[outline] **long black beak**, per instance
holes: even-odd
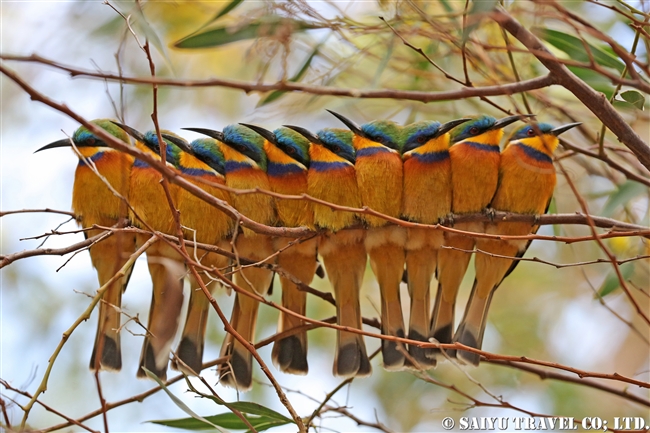
[[[255,125],[243,123],[239,123],[239,124],[248,128],[254,131],[271,143],[276,144],[277,144],[277,140],[275,134],[272,132],[264,128]]]
[[[204,128],[181,128],[181,129],[195,132],[211,137],[220,141],[223,142],[224,138],[223,133],[220,131],[213,130]]]
[[[553,135],[558,136],[563,133],[573,128],[582,124],[582,122],[575,122],[577,123],[572,123],[564,125],[554,128],[551,132]]]
[[[137,130],[126,125],[119,123],[120,122],[110,121],[122,129],[135,139],[143,143],[145,143],[145,139],[144,134],[143,134]]]
[[[325,110],[336,117],[343,123],[355,134],[363,137],[368,138],[359,125],[353,121],[340,114],[328,109]]]
[[[194,154],[193,150],[186,141],[178,137],[176,137],[172,135],[161,133],[162,138],[169,141],[177,146],[183,151],[192,155],[194,155]]]
[[[494,124],[489,130],[499,129],[503,128],[517,121],[522,120],[525,118],[535,117],[535,114],[523,114],[519,115],[510,116],[497,120]]]
[[[442,136],[444,134],[448,132],[457,126],[472,120],[471,118],[460,118],[462,119],[458,119],[450,121],[441,125],[436,133],[436,137]]]
[[[312,143],[318,144],[322,145],[323,144],[319,137],[310,131],[304,128],[298,126],[290,125],[283,125],[283,126],[291,129],[297,132],[302,135],[308,140]]]
[[[34,153],[41,152],[39,151],[50,149],[62,147],[72,147],[71,141],[70,137],[65,139],[59,140],[51,143],[36,150]]]

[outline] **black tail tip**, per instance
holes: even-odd
[[[120,371],[122,367],[121,351],[119,343],[114,339],[105,335],[103,337],[103,344],[101,358],[99,365],[97,365],[97,350],[99,342],[96,343],[91,356],[89,367],[93,371],[97,370]]]
[[[197,375],[201,372],[202,367],[203,345],[197,346],[194,341],[184,337],[179,344],[178,348],[175,354],[176,356],[182,363],[172,360],[172,369],[179,371],[187,371],[188,368]]]
[[[248,357],[243,356],[237,352],[232,352],[229,363],[224,363],[219,366],[219,375],[222,384],[230,387],[235,388],[239,391],[246,391],[250,389],[252,385],[252,355],[248,354]]]
[[[306,375],[308,372],[307,349],[303,344],[300,338],[296,335],[292,335],[277,341],[274,345],[272,357],[279,370],[286,373],[301,375]]]

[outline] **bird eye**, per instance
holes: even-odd
[[[292,154],[292,156],[295,152],[295,149],[291,147],[287,147],[286,150],[286,151],[288,154]]]
[[[339,153],[341,150],[342,149],[338,146],[332,146],[332,151],[335,153]]]
[[[527,133],[528,136],[534,136],[535,134],[535,132],[532,128],[528,130]]]
[[[473,127],[471,127],[469,131],[470,134],[478,134],[479,132],[479,128],[475,126]]]
[[[423,144],[427,141],[425,136],[422,135],[417,137],[417,142],[421,144]]]
[[[91,145],[91,146],[95,144],[96,140],[95,139],[91,137],[91,138],[86,139],[86,143],[87,145]]]

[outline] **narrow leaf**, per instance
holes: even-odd
[[[611,293],[620,288],[621,284],[619,279],[614,269],[611,269],[608,274],[603,283],[597,294],[598,297],[603,297]],[[619,267],[623,280],[628,280],[632,275],[634,271],[634,262],[629,262],[623,264]]]
[[[208,421],[223,428],[233,430],[248,430],[248,426],[238,417],[232,413],[224,413],[216,415],[204,417]],[[149,422],[170,427],[179,428],[189,430],[207,430],[212,428],[204,423],[193,418],[181,418],[183,419],[163,420],[154,420]],[[289,423],[264,417],[244,415],[247,421],[259,432],[274,427],[288,424]]]
[[[200,416],[193,412],[190,408],[171,392],[163,382],[155,375],[150,371],[143,367],[143,369],[148,377],[155,381],[167,394],[176,405],[182,410],[196,420],[203,422],[206,426],[206,428],[213,428],[225,433],[225,432],[216,425],[208,421],[204,418]]]
[[[644,109],[645,100],[645,96],[641,93],[635,90],[629,90],[621,93],[620,95],[624,100],[640,110]]]
[[[606,217],[610,217],[620,210],[622,206],[628,203],[635,198],[643,194],[647,194],[648,190],[646,186],[640,183],[629,180],[619,186],[617,190],[610,194],[609,198],[602,211],[602,215]]]
[[[227,5],[210,20],[207,24],[213,23],[233,10],[240,5],[243,1],[244,0],[233,0]]]
[[[590,62],[590,57],[586,50],[585,45],[588,46],[592,56],[595,62],[602,66],[612,68],[622,73],[625,67],[624,63],[604,49],[584,41],[577,37],[555,30],[540,28],[533,28],[533,32],[544,40],[565,53],[573,60],[588,63]]]
[[[192,49],[199,48],[215,47],[239,41],[257,38],[276,34],[279,29],[285,26],[291,26],[294,32],[299,32],[318,27],[307,22],[274,16],[232,30],[232,27],[221,27],[210,29],[200,33],[191,35],[175,43],[175,47]]]
[[[329,36],[329,33],[325,39],[318,44],[316,46],[312,52],[308,57],[301,67],[299,71],[292,77],[287,81],[292,82],[299,82],[303,77],[308,70],[313,60],[318,54],[321,47]],[[258,107],[265,105],[274,101],[278,99],[282,96],[288,92],[281,90],[277,90],[272,92],[266,97],[261,100],[257,105]]]
[[[463,34],[463,42],[467,41],[470,35],[478,26],[482,18],[486,13],[491,11],[495,8],[498,3],[498,0],[472,0],[472,7],[469,12],[467,16],[467,22],[468,24],[465,28]]]

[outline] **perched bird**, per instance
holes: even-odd
[[[398,219],[401,215],[403,184],[403,172],[401,154],[393,148],[398,146],[400,127],[393,122],[384,120],[371,122],[360,126],[351,120],[335,112],[327,110],[344,123],[354,134],[352,142],[356,152],[355,173],[362,204],[378,212]],[[400,295],[400,286],[405,264],[405,256],[406,230],[402,227],[391,224],[385,219],[376,216],[362,215],[362,219],[369,227],[365,239],[365,245],[372,269],[377,279],[381,295],[381,318],[382,334],[404,338],[405,334]],[[384,368],[391,370],[398,370],[404,367],[405,356],[401,344],[381,339]]]
[[[279,128],[272,132],[258,126],[242,124],[257,132],[265,138],[264,149],[267,156],[267,173],[272,191],[283,195],[298,195],[307,193],[307,176],[309,165],[309,142],[300,134],[286,127]],[[280,252],[277,259],[278,265],[305,284],[310,284],[317,269],[317,238],[312,238],[293,245],[297,240],[289,238],[273,238],[274,248]],[[300,329],[293,334],[275,341],[272,351],[272,361],[282,372],[303,375],[308,373],[307,349],[307,333],[305,329]],[[288,227],[314,227],[312,203],[306,200],[292,200],[275,198],[279,226]],[[303,316],[306,312],[307,293],[300,290],[296,284],[284,276],[280,276],[282,291],[282,306]],[[306,325],[303,321],[291,315],[280,312],[279,318],[278,333],[288,332]]]
[[[183,257],[171,245],[160,239],[147,249],[147,262],[153,285],[153,290],[146,335],[143,345],[137,377],[146,377],[144,367],[163,380],[166,378],[167,368],[172,343],[177,332],[183,301],[183,281],[186,271]],[[160,182],[162,175],[156,170],[140,159],[136,159],[131,172],[129,201],[133,209],[130,218],[134,226],[172,235],[177,233],[174,219],[167,196]],[[160,146],[156,132],[152,130],[144,134],[126,125],[117,124],[136,140],[136,145],[142,150],[149,153],[156,159],[160,159]],[[170,167],[177,168],[181,150],[169,140],[165,140],[166,148],[165,154],[167,163]],[[170,183],[168,189],[173,205],[177,208],[180,187]],[[136,238],[137,247],[142,246],[151,236],[138,234]],[[166,131],[161,131],[168,135],[172,133]]]
[[[270,191],[270,183],[266,173],[267,165],[267,158],[263,148],[264,140],[260,135],[244,126],[238,125],[228,125],[223,132],[200,128],[183,128],[207,135],[217,140],[225,159],[225,179],[227,187],[244,190],[257,188]],[[236,388],[241,391],[250,389],[252,382],[252,354],[229,333],[222,346],[222,356],[230,356],[230,361],[219,366],[219,376],[223,384]],[[232,203],[237,211],[259,223],[273,226],[277,220],[274,198],[261,192],[253,194],[232,194]],[[247,342],[254,342],[259,302],[249,296],[237,293],[235,299],[230,324]],[[263,262],[275,253],[271,236],[257,234],[248,228],[243,228],[243,232],[236,235],[234,248],[236,253],[242,257]],[[233,282],[242,289],[262,295],[266,295],[274,277],[272,270],[258,267],[237,268]]]
[[[367,258],[364,244],[365,230],[359,229],[340,230],[359,224],[358,214],[336,210],[321,204],[314,204],[314,223],[316,227],[328,230],[319,241],[318,251],[322,257],[327,274],[332,285],[337,303],[337,325],[358,329],[362,329],[362,319],[359,299]],[[306,137],[310,143],[310,166],[308,172],[308,195],[337,205],[357,208],[361,207],[361,197],[358,189],[354,167],[355,153],[352,143],[353,135],[347,130],[328,128],[321,130],[316,135],[301,127],[286,125]],[[337,331],[337,348],[333,368],[334,376],[366,376],[371,374],[371,367],[362,335],[343,331]]]
[[[502,153],[499,168],[499,184],[495,195],[491,202],[491,209],[516,213],[540,215],[547,211],[556,182],[556,177],[552,156],[559,143],[557,136],[581,123],[572,123],[555,128],[549,124],[541,123],[524,126],[513,134]],[[477,239],[476,246],[480,252],[476,256],[476,277],[464,316],[454,337],[454,341],[477,349],[481,348],[487,317],[487,311],[494,292],[505,278],[514,270],[519,261],[488,255],[491,254],[521,258],[532,241],[513,240]],[[497,223],[486,224],[486,233],[510,236],[523,235],[537,232],[538,226],[527,223]],[[457,351],[455,356],[465,362],[476,365],[479,363],[479,355],[471,352]]]
[[[499,145],[504,133],[504,127],[521,119],[523,116],[515,115],[497,120],[488,116],[481,116],[454,129],[451,134],[453,144],[449,151],[451,170],[452,199],[451,212],[455,214],[475,213],[484,211],[490,202],[497,188],[500,154]],[[457,294],[471,257],[470,251],[474,249],[475,239],[467,236],[445,233],[444,244],[447,248],[439,250],[437,271],[438,287],[429,335],[441,343],[451,343],[454,323],[454,313]],[[481,223],[460,223],[455,225],[457,229],[473,232],[484,231]],[[435,349],[432,354],[440,354]]]
[[[231,196],[227,190],[201,182],[199,179],[212,183],[225,185],[225,160],[216,140],[209,138],[196,139],[188,145],[183,140],[171,135],[164,134],[163,138],[170,141],[183,150],[178,157],[178,168],[182,174],[189,176],[188,181],[203,189],[214,197],[227,203],[231,203]],[[177,204],[185,238],[202,243],[216,245],[226,250],[230,250],[229,240],[236,222],[227,215],[203,200],[184,190],[179,190]],[[198,282],[190,274],[190,296],[186,319],[180,342],[175,354],[177,358],[190,368],[192,374],[201,372],[207,322],[210,305]],[[195,255],[204,266],[220,269],[228,267],[230,263],[229,257],[197,248]],[[217,285],[216,280],[206,273],[199,271],[200,277],[205,286],[213,292]],[[185,371],[182,364],[173,362],[172,367]]]
[[[434,121],[420,121],[403,127],[400,144],[403,153],[404,169],[404,191],[402,205],[402,215],[405,220],[426,224],[437,224],[451,212],[451,164],[449,155],[450,137],[448,132],[455,127],[471,119],[457,119],[444,124]],[[430,285],[437,263],[438,252],[443,242],[443,231],[420,228],[407,228],[406,255],[407,283],[411,302],[410,307],[409,339],[427,342],[429,337],[430,317]],[[409,346],[409,354],[417,364],[413,367],[425,369],[435,365],[435,360],[425,356],[431,351],[415,346]]]
[[[129,198],[129,175],[134,160],[132,156],[111,148],[83,126],[76,130],[71,139],[63,139],[44,146],[36,151],[60,147],[71,147],[73,142],[80,159],[76,169],[72,197],[72,210],[79,217],[81,227],[86,228],[96,225],[113,227],[122,219],[126,219],[128,215],[125,199]],[[103,369],[117,371],[122,367],[120,338],[121,318],[121,300],[133,268],[129,268],[125,276],[111,283],[106,290],[99,306],[99,317],[97,331],[89,367],[93,370]],[[100,287],[105,285],[125,264],[136,249],[134,235],[116,231],[112,236],[92,245],[89,250],[92,263],[97,272]],[[129,136],[107,119],[98,119],[91,122],[125,143],[129,143]],[[100,234],[103,230],[89,230],[84,232],[86,238]]]

